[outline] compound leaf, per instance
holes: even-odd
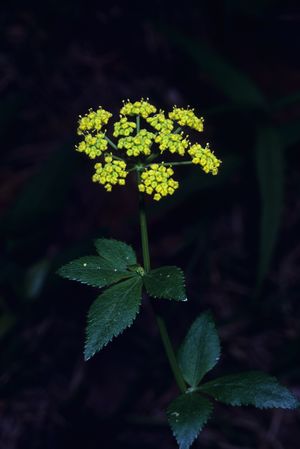
[[[208,311],[198,317],[194,322],[190,328],[179,350],[178,357],[178,361],[182,371],[184,379],[190,386],[195,387],[198,385],[204,375],[213,368],[219,359],[220,355],[220,344],[219,339],[212,316]]]
[[[104,258],[114,266],[114,268],[121,269],[126,269],[128,266],[137,264],[135,252],[132,247],[123,242],[111,239],[96,239],[95,242],[96,249],[100,256]]]
[[[78,281],[85,284],[101,288],[132,276],[135,274],[124,269],[117,269],[108,261],[98,256],[87,256],[72,261],[62,267],[58,270],[58,274],[63,277],[72,280]]]
[[[88,313],[88,322],[86,330],[86,342],[84,354],[85,360],[89,359],[98,351],[99,351],[111,341],[113,337],[116,337],[132,324],[138,312],[141,301],[142,281],[140,276],[137,275],[109,288],[97,298],[91,306]]]
[[[154,269],[147,273],[143,278],[145,287],[149,295],[156,298],[172,299],[180,301],[185,301],[187,300],[186,296],[183,272],[179,268],[175,266],[166,266],[160,268]]]
[[[201,395],[194,393],[185,393],[174,400],[168,408],[167,413],[169,423],[180,449],[188,449],[201,431],[208,420],[212,412],[212,405],[208,398],[202,397]]]
[[[279,385],[276,379],[264,373],[254,371],[245,373],[225,376],[206,383],[200,386],[200,390],[212,396],[218,401],[234,406],[251,405],[260,408],[274,408],[293,409],[298,407],[299,403],[292,393],[285,387]]]

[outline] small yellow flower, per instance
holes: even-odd
[[[96,171],[92,178],[93,182],[98,182],[104,186],[106,190],[110,192],[112,190],[112,186],[119,184],[120,185],[125,185],[125,179],[128,173],[126,169],[126,163],[123,161],[113,159],[113,155],[109,154],[105,158],[105,164],[99,163],[95,164]]]
[[[186,109],[175,107],[174,107],[172,112],[169,113],[169,118],[176,121],[181,126],[187,126],[200,132],[204,131],[203,130],[203,124],[204,120],[201,116],[200,118],[196,116],[193,109]]]
[[[119,122],[115,122],[114,126],[114,130],[113,135],[115,137],[124,136],[128,136],[133,133],[133,132],[136,127],[136,123],[135,122],[127,121],[129,120],[125,117],[121,117]]]
[[[174,129],[174,124],[172,120],[166,118],[164,111],[161,110],[161,111],[153,116],[147,118],[146,121],[155,129],[160,132],[170,132]]]
[[[95,135],[89,133],[87,134],[86,134],[83,141],[82,141],[75,147],[76,151],[86,153],[92,160],[96,157],[101,156],[102,152],[106,151],[108,146],[108,143],[103,133],[99,133]]]
[[[98,132],[103,126],[107,124],[112,114],[100,107],[95,111],[91,108],[83,117],[79,117],[78,127],[77,131],[78,135],[84,134],[86,132],[92,132],[90,131]]]
[[[129,101],[123,104],[125,105],[121,108],[120,113],[122,115],[128,116],[139,115],[145,119],[146,118],[151,114],[156,112],[157,109],[151,104],[147,101],[146,101],[142,99],[139,101],[137,101],[133,103]]]
[[[150,168],[146,168],[141,175],[141,180],[138,186],[140,192],[146,193],[149,195],[153,195],[154,200],[159,201],[163,197],[168,195],[172,195],[179,186],[178,182],[173,179],[172,176],[174,172],[172,168],[157,164],[152,164]]]
[[[172,153],[176,153],[180,155],[180,156],[184,156],[185,152],[189,145],[189,141],[185,138],[183,137],[183,133],[181,134],[170,133],[160,132],[155,138],[155,142],[159,144],[159,148],[162,152],[166,150],[168,150]]]
[[[132,136],[126,137],[119,139],[118,144],[118,149],[126,149],[126,153],[129,157],[133,156],[135,157],[141,155],[139,154],[150,155],[151,153],[151,148],[155,135],[152,133],[144,129],[142,129],[136,136]]]
[[[205,173],[211,173],[215,176],[218,172],[218,169],[221,163],[221,162],[214,154],[209,148],[208,143],[204,149],[200,144],[193,144],[188,151],[188,152],[192,158],[192,163],[201,165]]]

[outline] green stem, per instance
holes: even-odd
[[[162,317],[156,315],[156,319],[161,337],[168,360],[175,379],[180,390],[183,394],[186,390],[186,385],[179,367],[177,361],[173,347],[167,331],[166,325]],[[146,273],[150,271],[150,258],[149,245],[145,207],[144,194],[143,196],[140,192],[139,201],[140,226],[141,232],[142,250],[143,256],[144,268]],[[138,174],[138,180],[139,178],[139,172]]]
[[[182,129],[182,127],[178,126],[180,127],[176,128],[176,130],[174,131],[174,135],[175,134],[179,133]]]
[[[174,352],[173,347],[168,334],[164,320],[160,316],[156,316],[156,319],[160,333],[168,360],[172,370],[174,376],[178,386],[181,392],[185,393],[187,388],[184,380],[178,365],[176,357]]]
[[[164,162],[163,165],[166,166],[172,166],[185,165],[189,165],[193,164],[192,160],[188,161],[172,162]],[[150,163],[144,166],[146,167],[144,168],[151,167],[152,163]]]
[[[116,150],[118,150],[118,148],[110,139],[110,137],[109,139],[106,135],[105,138],[112,147]]]
[[[149,243],[148,236],[147,224],[145,210],[145,205],[144,196],[140,193],[139,200],[139,206],[140,222],[141,238],[142,246],[143,260],[145,272],[149,272],[151,268],[150,263]]]
[[[136,118],[136,133],[137,135],[140,130],[140,117],[139,114]]]

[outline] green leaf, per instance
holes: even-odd
[[[278,110],[300,102],[300,91],[296,91],[291,94],[287,95],[286,95],[277,99],[272,102],[271,106],[274,111]]]
[[[193,387],[197,386],[205,374],[215,366],[220,356],[220,344],[219,339],[212,316],[208,311],[196,319],[190,328],[179,350],[178,357],[178,361],[182,371],[184,378],[189,385]]]
[[[270,376],[260,372],[248,372],[219,378],[204,384],[200,386],[200,390],[210,395],[219,401],[233,406],[252,405],[259,408],[274,408],[293,409],[298,407],[299,403],[292,393],[286,388],[278,384],[276,378]]]
[[[180,449],[188,449],[201,431],[208,420],[212,412],[212,404],[207,398],[195,393],[186,393],[176,398],[169,406],[167,412],[168,420],[174,435],[178,443]]]
[[[172,299],[180,301],[185,301],[187,300],[186,296],[183,272],[179,268],[175,266],[166,266],[160,268],[154,269],[147,273],[143,278],[145,287],[149,295],[156,298]]]
[[[113,265],[114,265],[114,268],[121,269],[126,269],[128,266],[137,264],[135,252],[132,247],[123,242],[111,239],[97,239],[95,242],[96,249],[100,256],[101,256]]]
[[[87,256],[72,261],[62,267],[58,270],[58,274],[63,277],[72,280],[78,281],[85,284],[101,288],[105,286],[110,285],[123,279],[134,276],[134,273],[124,270],[117,269],[108,261],[98,256]]]
[[[86,332],[86,342],[84,354],[86,360],[90,359],[97,351],[99,351],[111,341],[113,337],[117,336],[132,324],[138,312],[141,301],[142,281],[141,276],[136,276],[109,288],[97,298],[91,306],[88,313],[88,322]]]
[[[21,190],[13,205],[1,222],[1,225],[9,235],[22,233],[28,237],[28,231],[37,233],[45,230],[54,217],[66,204],[66,198],[76,171],[78,162],[78,156],[73,148],[73,141],[67,141],[62,147],[55,150],[35,174],[32,176]]]
[[[278,130],[280,138],[281,144],[285,149],[290,147],[296,144],[300,141],[300,125],[299,120],[293,120],[280,126]]]
[[[283,205],[284,179],[284,175],[283,171],[284,161],[282,148],[277,131],[272,126],[267,126],[259,129],[257,137],[256,150],[257,173],[260,188],[261,200],[260,246],[260,253],[257,277],[256,294],[258,292],[269,268],[275,244],[277,239],[280,223],[281,213]]]

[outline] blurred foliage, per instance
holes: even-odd
[[[277,240],[281,219],[281,212],[283,203],[284,179],[284,158],[283,147],[287,148],[300,140],[299,129],[299,121],[294,124],[286,124],[280,129],[281,139],[275,127],[270,127],[274,111],[299,100],[299,93],[275,100],[273,104],[269,103],[254,82],[250,80],[246,74],[234,67],[231,62],[218,55],[216,51],[203,42],[198,42],[168,29],[168,35],[172,41],[183,49],[186,53],[208,77],[208,82],[221,91],[232,103],[237,113],[249,113],[254,109],[256,114],[251,114],[252,124],[255,134],[254,139],[253,156],[256,160],[257,174],[261,196],[260,232],[259,257],[255,295],[259,294],[260,288],[269,268],[275,244]],[[232,108],[225,105],[218,105],[216,112]],[[231,155],[231,164],[225,170],[225,176],[229,172],[235,157]],[[220,179],[211,181],[219,184]],[[225,158],[224,165],[228,162]]]

